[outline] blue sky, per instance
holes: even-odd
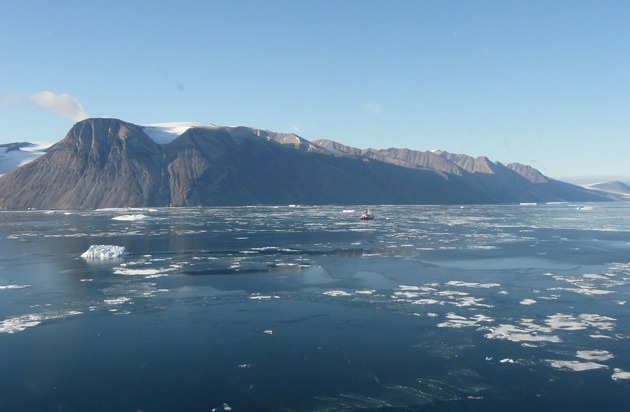
[[[281,1],[276,0],[242,1],[30,1],[15,2],[4,1],[0,24],[0,142],[61,140],[76,120],[87,117],[114,117],[138,124],[179,121],[192,121],[225,125],[242,125],[282,132],[294,132],[309,140],[327,138],[360,148],[404,147],[417,150],[438,149],[475,156],[484,155],[502,163],[519,162],[534,166],[549,176],[560,178],[589,175],[629,177],[630,169],[630,1],[364,1],[353,0]]]

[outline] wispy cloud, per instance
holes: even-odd
[[[37,106],[54,112],[75,122],[86,119],[89,116],[82,106],[79,100],[67,94],[56,94],[50,91],[42,91],[29,96],[25,96],[13,93],[3,95],[0,100],[6,104],[13,104],[26,103],[33,104]]]
[[[24,96],[18,94],[12,93],[7,93],[9,94],[2,95],[0,99],[4,104],[14,104],[19,103],[24,101]]]
[[[75,121],[85,120],[88,116],[87,112],[84,110],[80,102],[75,98],[67,94],[58,94],[48,91],[43,91],[30,96],[30,100],[38,106],[51,110],[56,113]]]
[[[376,114],[380,114],[383,112],[383,108],[380,104],[372,102],[367,102],[363,104],[363,110],[364,110],[369,113]]]

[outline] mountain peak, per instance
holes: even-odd
[[[539,172],[524,166],[507,167],[484,156],[476,158],[444,152],[418,151],[407,149],[358,149],[328,140],[311,142],[293,133],[280,133],[241,126],[229,127],[195,123],[171,123],[140,126],[117,119],[93,118],[76,123],[64,138],[36,160],[15,169],[0,178],[0,207],[16,209],[25,208],[91,208],[114,207],[283,204],[424,204],[501,203],[611,200],[608,195],[550,179],[533,184],[527,176],[538,176]]]

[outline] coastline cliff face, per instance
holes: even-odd
[[[0,177],[0,207],[10,209],[40,208],[53,209],[76,209],[116,207],[287,204],[454,204],[613,200],[606,195],[548,178],[529,166],[514,164],[506,166],[483,157],[477,158],[440,152],[422,152],[405,149],[360,150],[329,141],[309,142],[293,134],[282,134],[242,127],[191,127],[172,141],[160,145],[146,134],[145,128],[118,119],[86,119],[74,125],[65,138],[51,147],[39,158]]]

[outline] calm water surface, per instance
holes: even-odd
[[[444,207],[432,206],[382,206],[373,208],[375,221],[358,221],[362,207],[286,207],[118,209],[89,211],[0,211],[0,411],[350,411],[354,410],[413,411],[626,411],[630,400],[630,203]],[[85,259],[80,256],[92,245],[123,246],[127,254],[113,259]]]

